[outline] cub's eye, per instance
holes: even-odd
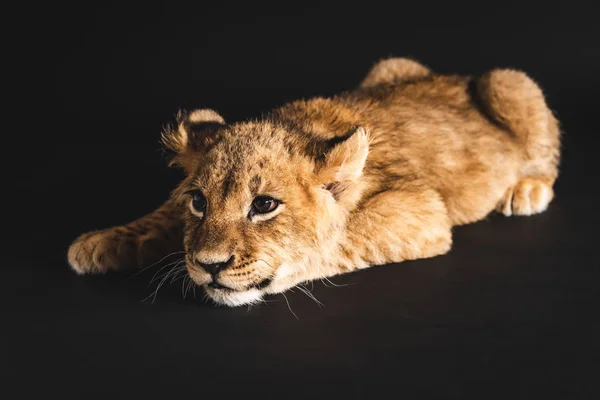
[[[252,205],[254,212],[262,214],[268,213],[274,211],[278,207],[280,202],[270,197],[264,196],[259,196],[254,199]]]
[[[205,211],[207,205],[207,201],[205,197],[202,193],[202,192],[198,190],[195,190],[190,192],[192,196],[192,206],[196,211],[203,212]]]

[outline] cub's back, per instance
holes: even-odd
[[[497,205],[490,200],[489,204],[476,193],[487,193],[489,199],[496,199],[502,196],[501,190],[517,179],[522,153],[512,135],[486,116],[472,87],[473,78],[458,76],[432,76],[409,83],[363,89],[340,96],[337,101],[359,111],[368,127],[373,139],[367,166],[374,165],[376,174],[384,165],[387,173],[400,179],[405,175],[416,175],[438,191],[446,201],[451,215],[454,209],[459,210],[478,208],[483,216]]]

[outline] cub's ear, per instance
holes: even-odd
[[[168,129],[162,136],[162,144],[169,150],[179,154],[183,152],[189,148],[194,149],[200,149],[205,139],[213,133],[218,128],[225,125],[225,121],[218,113],[211,109],[199,109],[188,113],[180,113],[178,116],[178,125],[176,129]]]
[[[351,188],[355,187],[363,173],[364,166],[369,152],[369,144],[370,140],[368,134],[364,128],[359,126],[343,137],[331,139],[329,142],[332,147],[324,156],[324,164],[319,175],[320,181],[323,182],[324,187],[331,192],[335,199],[339,201]]]

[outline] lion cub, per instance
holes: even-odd
[[[188,275],[218,304],[236,306],[260,301],[265,294],[282,292],[300,283],[376,265],[436,256],[448,252],[452,243],[451,227],[480,220],[495,210],[507,216],[543,213],[552,199],[559,158],[559,130],[557,121],[547,106],[541,90],[526,74],[513,70],[493,70],[478,78],[438,75],[413,60],[395,58],[377,62],[357,89],[333,97],[294,102],[272,111],[260,119],[228,125],[214,110],[197,110],[180,119],[178,127],[163,134],[163,144],[175,154],[170,164],[184,169],[187,176],[158,210],[129,224],[82,235],[69,247],[69,263],[77,273],[102,273],[106,271],[147,265],[183,245]]]

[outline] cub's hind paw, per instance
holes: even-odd
[[[528,177],[522,179],[514,186],[508,189],[503,198],[497,206],[497,210],[506,216],[517,215],[531,215],[540,213],[546,210],[554,195],[551,183],[548,178],[538,177]]]

